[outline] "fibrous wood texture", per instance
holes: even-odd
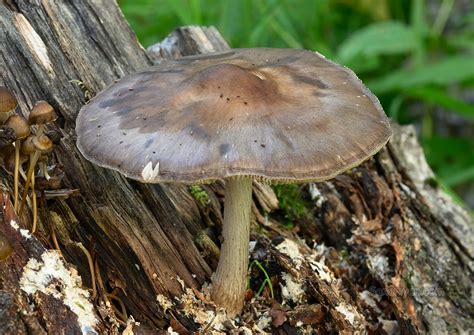
[[[239,328],[281,333],[372,331],[378,333],[462,333],[474,329],[472,290],[474,236],[472,219],[440,190],[424,159],[413,129],[395,126],[395,134],[387,148],[360,167],[329,182],[301,185],[301,193],[308,214],[290,230],[281,227],[281,210],[269,215],[277,206],[273,192],[263,185],[254,184],[254,193],[251,260],[258,260],[270,276],[277,302],[270,305],[268,285],[260,298],[249,301],[240,322],[229,323],[200,312],[213,307],[199,291],[202,284],[209,281],[219,255],[219,236],[222,224],[223,183],[196,188],[172,185],[143,185],[88,163],[76,150],[74,128],[77,112],[89,97],[123,75],[144,68],[165,57],[224,50],[228,47],[214,28],[180,28],[148,54],[139,44],[116,5],[104,0],[57,1],[7,1],[0,2],[0,85],[8,87],[20,101],[18,112],[26,116],[36,100],[46,100],[55,107],[61,118],[50,129],[61,135],[51,162],[63,176],[63,191],[47,192],[47,207],[42,208],[39,234],[28,240],[4,220],[0,230],[13,243],[15,255],[0,263],[0,334],[55,333],[67,326],[70,334],[82,331],[68,308],[53,300],[44,299],[40,291],[30,296],[17,283],[28,261],[45,253],[40,244],[50,248],[53,226],[65,259],[79,269],[85,287],[90,287],[89,265],[77,242],[82,243],[91,253],[95,263],[98,293],[94,300],[100,334],[125,329],[127,316],[133,315],[141,326],[127,325],[137,333],[158,333],[169,327],[182,334],[200,330],[230,332]],[[251,287],[256,292],[263,277],[253,266],[251,273]],[[29,213],[17,221],[21,228],[29,228]],[[12,178],[3,173],[4,181],[11,186]],[[119,300],[123,302],[127,315],[123,314]]]

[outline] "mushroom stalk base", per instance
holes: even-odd
[[[250,218],[252,195],[252,179],[249,177],[236,177],[225,179],[225,196],[224,219],[222,235],[223,239],[218,266],[212,277],[212,299],[219,307],[223,307],[226,311],[228,316],[232,317],[239,313],[243,307],[246,288],[247,278],[250,230]]]

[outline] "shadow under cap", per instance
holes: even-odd
[[[77,121],[78,146],[84,156],[96,164],[116,170],[131,178],[144,182],[175,181],[193,183],[235,176],[252,176],[268,182],[290,182],[328,179],[360,163],[378,151],[387,142],[391,135],[388,121],[377,99],[350,70],[326,59],[319,54],[304,49],[235,49],[229,52],[187,57],[177,60],[164,62],[145,71],[126,76],[104,90],[81,109]]]

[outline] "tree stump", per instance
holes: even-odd
[[[7,0],[0,3],[0,84],[10,89],[19,100],[18,113],[27,116],[36,100],[47,100],[56,110],[61,118],[48,129],[59,137],[52,162],[56,175],[62,178],[60,190],[43,190],[39,232],[33,238],[29,234],[31,211],[18,218],[12,210],[7,195],[13,180],[3,171],[3,221],[0,232],[13,246],[13,255],[0,262],[0,334],[111,333],[192,333],[271,332],[281,334],[312,333],[465,333],[474,329],[473,318],[472,280],[474,267],[474,231],[472,218],[444,194],[427,164],[413,128],[394,125],[394,136],[386,148],[358,168],[327,182],[301,185],[297,192],[305,213],[289,230],[283,226],[285,219],[271,188],[257,183],[253,185],[252,263],[248,301],[240,320],[227,320],[209,301],[202,286],[209,281],[219,255],[219,237],[222,220],[223,184],[219,182],[199,187],[188,187],[169,184],[144,185],[126,178],[115,172],[92,165],[81,156],[75,145],[75,116],[90,97],[118,78],[167,58],[228,49],[227,45],[214,28],[186,27],[176,30],[166,40],[147,51],[142,48],[116,5],[104,0],[57,1]],[[89,263],[82,248],[88,249],[93,260],[96,295],[92,297]],[[58,271],[56,276],[47,273],[52,263]],[[64,260],[54,248],[55,235]],[[80,300],[68,301],[70,291]],[[82,276],[83,289],[75,267]],[[87,298],[94,310],[88,311]]]

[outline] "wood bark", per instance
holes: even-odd
[[[270,304],[268,284],[260,297],[248,301],[240,322],[224,322],[217,318],[203,318],[198,308],[213,310],[213,306],[200,291],[216,267],[222,219],[223,184],[219,182],[196,189],[171,184],[145,185],[127,179],[117,173],[91,165],[81,156],[75,145],[75,117],[88,98],[125,74],[144,68],[165,57],[177,57],[195,53],[225,50],[228,46],[214,28],[181,27],[148,53],[142,48],[116,5],[104,0],[84,0],[74,1],[4,0],[0,5],[0,85],[8,87],[19,100],[18,113],[27,116],[36,100],[46,100],[56,109],[61,118],[47,130],[59,136],[51,163],[57,176],[62,176],[62,190],[45,190],[46,206],[41,207],[39,232],[29,240],[11,225],[13,214],[5,211],[0,230],[13,244],[14,254],[5,261],[0,261],[0,334],[79,333],[83,331],[69,308],[56,298],[40,292],[29,296],[18,284],[31,257],[40,261],[47,248],[53,248],[52,237],[54,231],[65,259],[79,270],[85,287],[92,287],[88,260],[76,243],[82,243],[91,253],[95,264],[98,293],[94,300],[98,320],[97,333],[112,333],[132,328],[135,333],[159,333],[171,327],[178,333],[249,330],[256,332],[261,328],[276,333],[349,333],[369,331],[375,333],[465,333],[474,329],[473,318],[472,280],[474,269],[474,233],[472,218],[444,194],[426,163],[413,128],[394,125],[395,135],[387,147],[361,166],[328,182],[301,185],[299,195],[304,203],[305,215],[295,221],[291,230],[282,227],[285,219],[272,190],[254,182],[252,238],[255,243],[250,260],[259,260],[273,284],[275,301]],[[264,278],[261,271],[251,269],[251,288],[255,293]],[[30,212],[17,219],[21,229],[30,228],[31,216]],[[5,186],[11,190],[12,178],[2,171]],[[128,315],[140,322],[139,326],[126,321]],[[127,315],[122,315],[122,301]]]

